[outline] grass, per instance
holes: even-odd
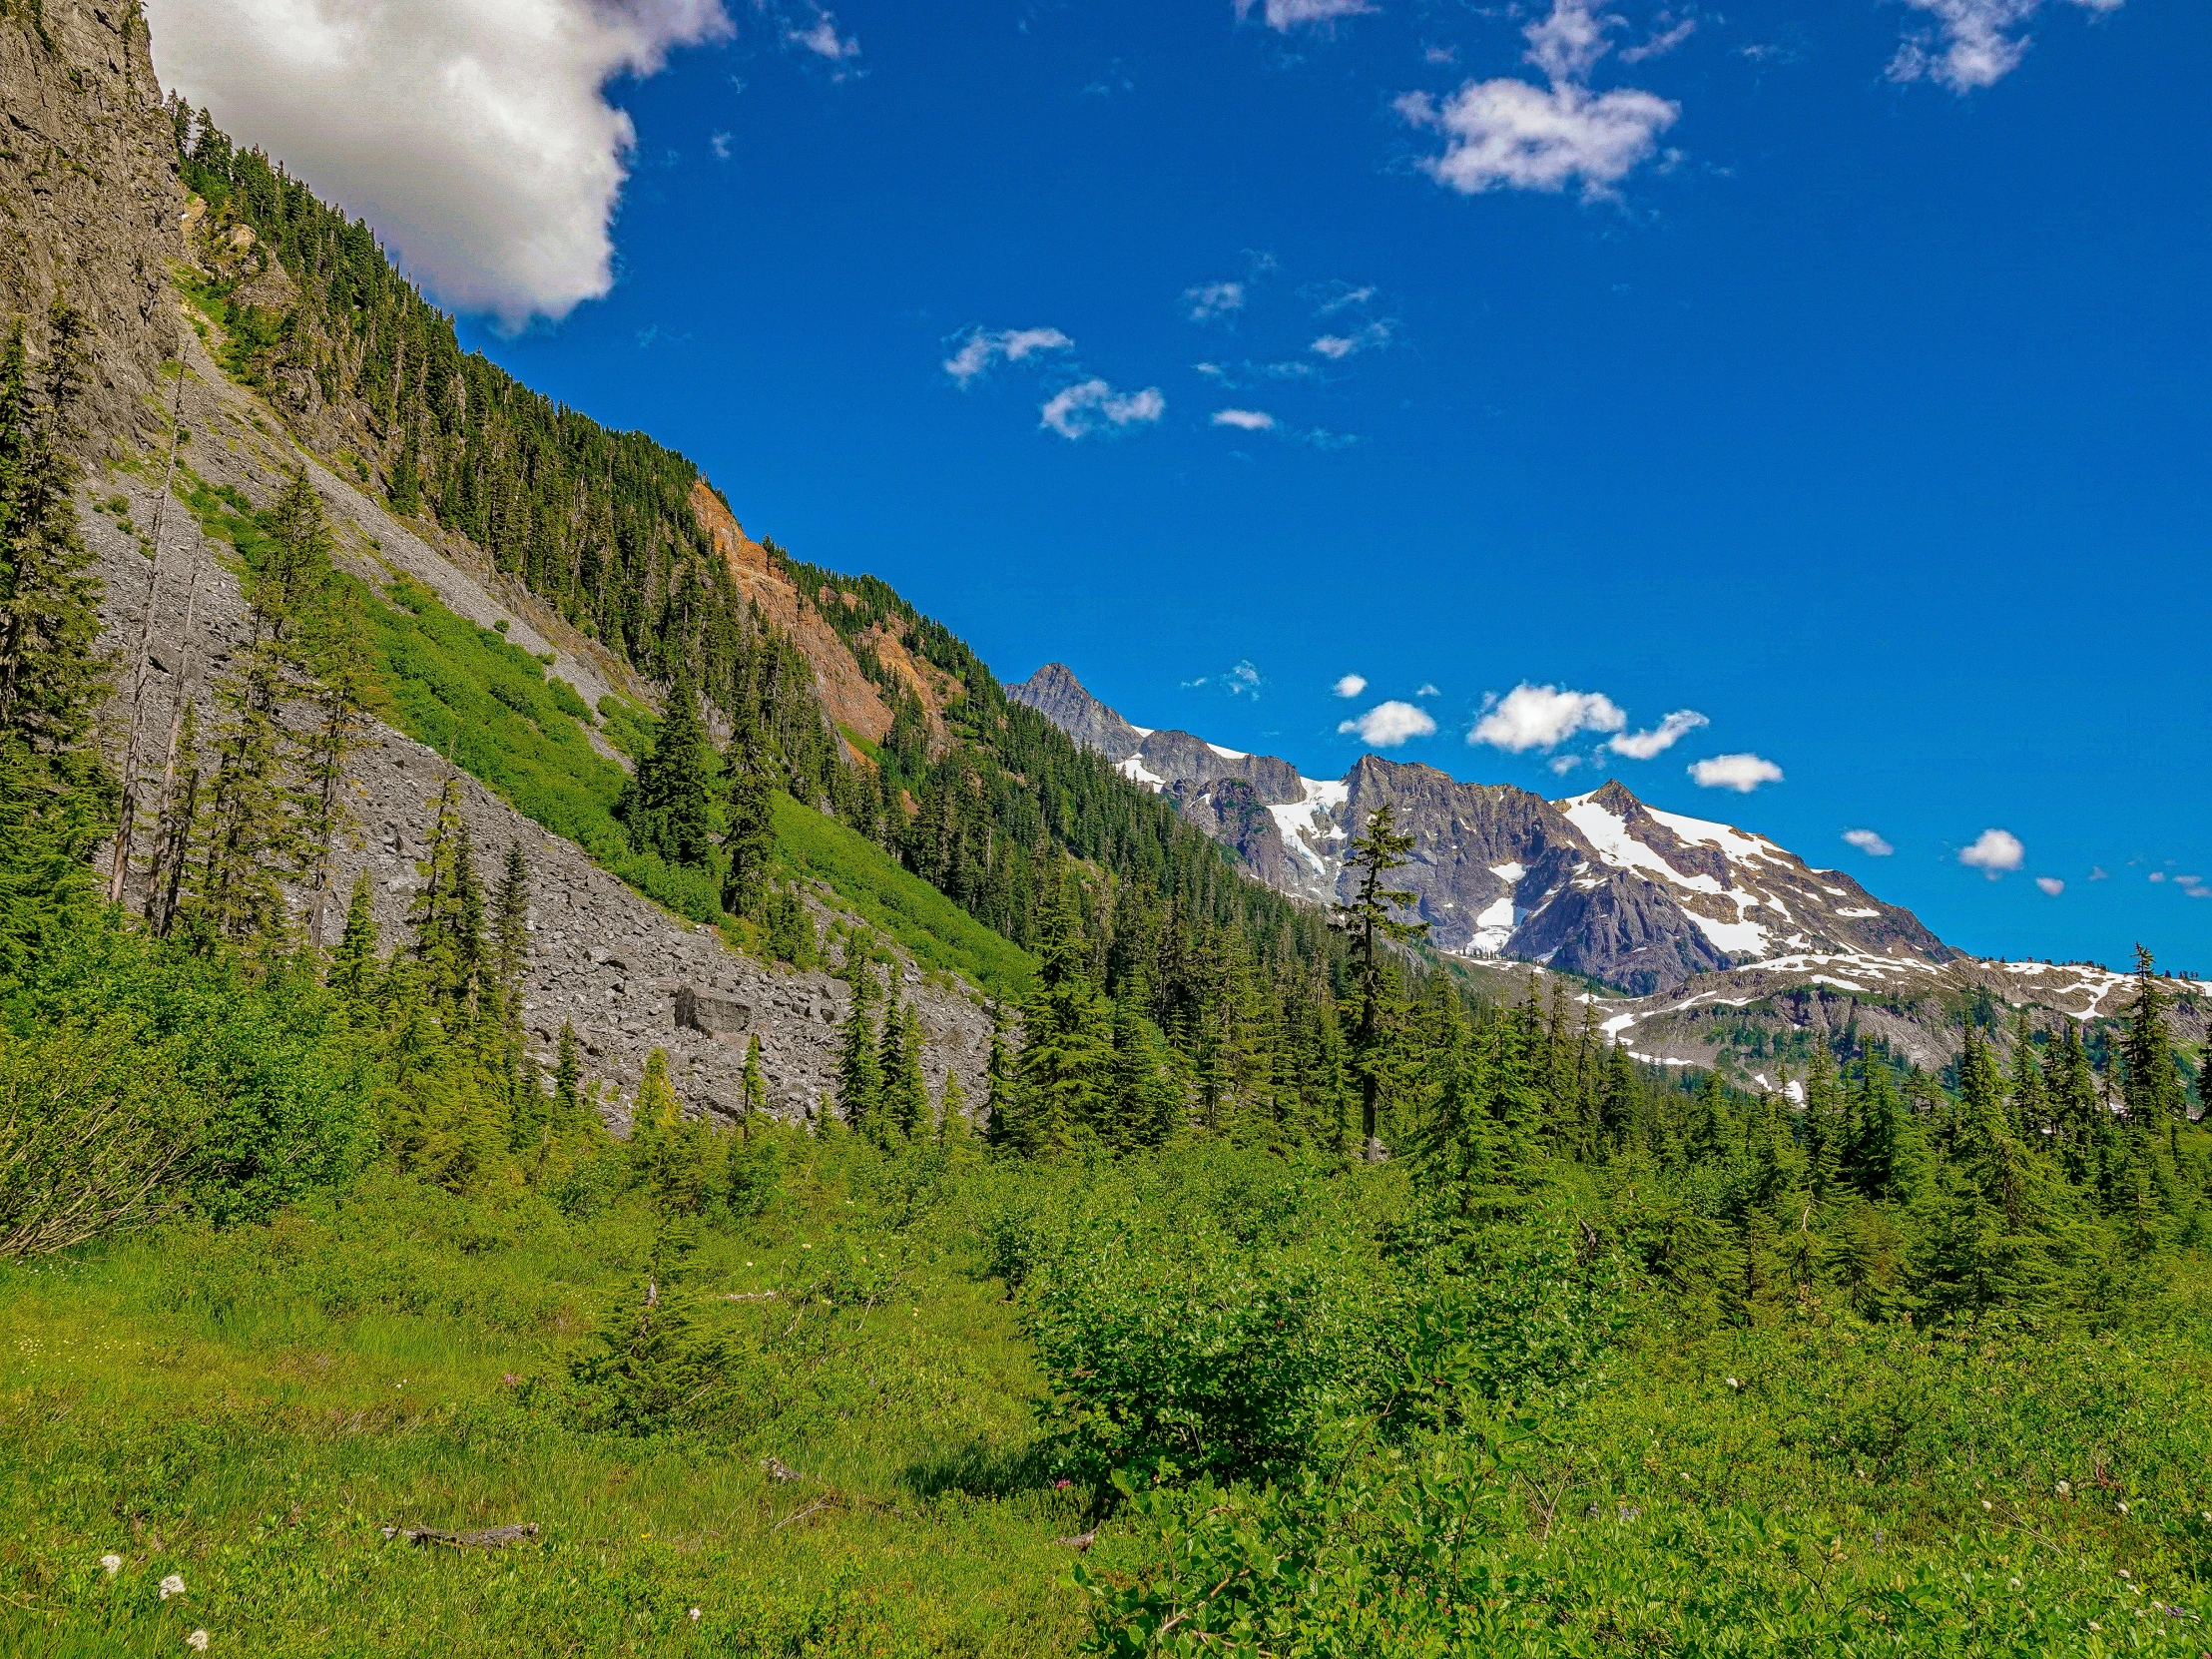
[[[869,839],[781,794],[775,803],[779,858],[792,873],[827,883],[844,905],[907,951],[924,969],[955,972],[994,995],[1013,999],[1026,990],[1034,971],[1034,957],[978,921],[935,888],[906,870]]]
[[[632,1293],[652,1224],[635,1209],[572,1225],[523,1194],[469,1202],[383,1174],[344,1200],[223,1235],[194,1228],[41,1266],[0,1268],[0,1648],[14,1655],[174,1654],[189,1630],[208,1629],[213,1653],[460,1655],[529,1653],[1023,1653],[1065,1650],[1083,1626],[1059,1537],[1080,1528],[1075,1506],[1024,1462],[1034,1373],[999,1290],[922,1227],[893,1233],[863,1184],[875,1156],[846,1141],[812,1144],[768,1219],[706,1234],[693,1275],[705,1297],[788,1285],[833,1232],[861,1234],[906,1263],[901,1295],[855,1315],[821,1349],[803,1407],[733,1437],[641,1440],[572,1429],[558,1407],[565,1363],[609,1305]],[[538,1538],[499,1552],[426,1550],[383,1538],[384,1523],[463,1527],[535,1520]],[[772,1454],[807,1477],[779,1483],[760,1466]],[[735,1323],[760,1307],[706,1301]],[[157,1585],[174,1572],[188,1589],[165,1602]],[[98,1564],[111,1550],[125,1561],[112,1578]]]

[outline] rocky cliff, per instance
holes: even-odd
[[[209,483],[266,504],[293,464],[305,465],[333,522],[340,565],[378,590],[401,575],[429,586],[449,609],[539,655],[591,704],[611,691],[642,699],[649,691],[610,651],[579,633],[476,548],[424,518],[398,519],[316,444],[317,434],[343,427],[343,409],[319,421],[233,381],[220,365],[223,329],[181,307],[169,272],[237,261],[272,302],[283,298],[250,241],[227,232],[216,245],[176,179],[173,142],[136,7],[44,0],[43,8],[0,4],[0,308],[39,320],[58,291],[93,318],[93,385],[82,411],[93,462],[79,514],[105,590],[106,643],[135,651],[150,590],[156,619],[146,729],[161,734],[180,691],[201,697],[243,640],[240,577],[179,504],[160,510],[161,452],[169,393],[162,366],[183,362],[183,461]],[[525,990],[530,1038],[547,1061],[563,1019],[574,1024],[618,1127],[651,1048],[667,1048],[677,1087],[694,1113],[732,1108],[749,1039],[761,1037],[774,1110],[797,1118],[834,1086],[834,1030],[850,1003],[840,980],[764,963],[660,908],[470,778],[461,781],[471,836],[489,861],[519,843],[529,861],[533,893]],[[400,935],[446,763],[396,730],[380,727],[348,776],[359,830],[339,850],[338,890],[366,869],[387,946]],[[929,1043],[924,1068],[934,1092],[956,1070],[971,1101],[982,1099],[990,1022],[973,992],[902,959],[900,994],[915,1003]],[[188,579],[199,573],[191,652],[183,629]],[[105,725],[110,751],[120,751],[125,712],[115,707]],[[834,894],[818,888],[809,900],[823,920],[835,913]],[[162,526],[158,568],[147,560],[157,520]]]

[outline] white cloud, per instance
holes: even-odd
[[[1424,93],[1407,94],[1396,102],[1397,112],[1412,125],[1434,127],[1447,137],[1444,153],[1419,163],[1438,183],[1469,196],[1500,187],[1558,193],[1579,178],[1586,198],[1598,198],[1656,152],[1656,137],[1679,119],[1680,106],[1649,93],[1625,89],[1598,95],[1571,84],[1544,91],[1522,81],[1503,79],[1465,85],[1438,106]]]
[[[803,29],[787,27],[785,39],[832,62],[839,62],[856,58],[861,54],[856,36],[839,37],[831,12],[817,6],[812,24]]]
[[[1266,682],[1255,664],[1248,659],[1242,659],[1229,670],[1217,675],[1202,676],[1181,683],[1184,689],[1197,689],[1214,685],[1234,696],[1250,695],[1257,699]]]
[[[1131,393],[1116,392],[1105,380],[1095,378],[1061,389],[1040,407],[1040,425],[1073,441],[1100,429],[1102,425],[1118,428],[1157,422],[1166,408],[1164,396],[1155,386]]]
[[[710,150],[717,160],[727,160],[731,156],[733,147],[733,135],[727,132],[716,132],[711,135],[709,140]]]
[[[2045,0],[1904,0],[1908,6],[1931,15],[1935,26],[1906,37],[1887,69],[1889,79],[1900,84],[1930,79],[1961,96],[1992,86],[2021,64],[2031,40],[2021,29],[2040,12]],[[2077,8],[2101,15],[2118,10],[2125,0],[2069,0]]]
[[[631,118],[602,95],[611,79],[656,74],[672,49],[727,36],[732,26],[720,0],[150,0],[163,77],[234,136],[281,156],[291,174],[368,222],[406,271],[443,303],[518,328],[534,317],[559,318],[613,285],[611,224],[636,140]]]
[[[1272,431],[1278,423],[1272,414],[1263,411],[1240,408],[1225,408],[1214,412],[1211,424],[1248,431]]]
[[[2014,834],[2002,829],[1992,828],[1984,830],[1975,841],[1960,851],[1958,860],[1967,866],[1981,869],[1992,879],[2007,871],[2019,869],[2024,859],[2024,845]]]
[[[2109,874],[2100,866],[2093,866],[2088,879],[2092,881],[2098,881],[2110,879]]]
[[[1689,775],[1700,787],[1729,789],[1747,795],[1764,784],[1783,781],[1784,773],[1778,765],[1755,754],[1740,753],[1707,758],[1694,763],[1687,769]]]
[[[1562,777],[1584,765],[1583,757],[1577,754],[1561,754],[1546,764],[1553,775]]]
[[[953,354],[942,362],[942,369],[963,387],[999,361],[1018,362],[1039,352],[1070,349],[1075,342],[1058,329],[1046,327],[990,331],[975,327],[959,338],[961,342]]]
[[[1626,715],[1606,696],[1523,683],[1489,708],[1467,736],[1469,744],[1481,744],[1516,753],[1552,748],[1583,731],[1618,733],[1626,727]]]
[[[1656,728],[1634,734],[1619,733],[1610,740],[1607,747],[1614,753],[1633,760],[1649,760],[1666,751],[1687,734],[1710,724],[1708,718],[1696,711],[1682,710],[1667,714]]]
[[[1425,682],[1416,691],[1414,695],[1419,698],[1434,697],[1440,695],[1438,688],[1433,683]]]
[[[2061,879],[2049,876],[2040,876],[2035,879],[2035,885],[2047,895],[2055,897],[2062,893],[2066,883]]]
[[[1393,700],[1379,704],[1356,719],[1344,721],[1338,729],[1341,734],[1356,734],[1365,742],[1376,747],[1396,747],[1413,738],[1432,736],[1437,724],[1425,711],[1409,703]]]
[[[1346,699],[1357,698],[1366,690],[1369,683],[1365,677],[1354,672],[1341,677],[1333,686],[1333,695]]]
[[[1365,350],[1381,347],[1389,341],[1394,324],[1390,321],[1379,319],[1367,324],[1352,334],[1326,334],[1317,338],[1311,343],[1310,350],[1333,360],[1341,360]]]
[[[1419,164],[1438,182],[1462,194],[1478,194],[1498,187],[1558,192],[1579,179],[1585,199],[1599,198],[1655,153],[1657,136],[1680,119],[1679,105],[1635,88],[1595,93],[1586,85],[1589,72],[1609,48],[1604,35],[1619,19],[1596,15],[1588,0],[1554,0],[1552,12],[1523,29],[1528,60],[1546,74],[1548,90],[1514,78],[1465,83],[1439,104],[1426,93],[1408,93],[1395,101],[1396,112],[1409,124],[1436,129],[1446,137],[1444,152]]]
[[[1896,848],[1880,833],[1870,829],[1855,829],[1844,832],[1842,838],[1848,843],[1872,856],[1885,857],[1892,855]]]
[[[1234,280],[1214,282],[1187,288],[1183,296],[1188,305],[1187,316],[1194,322],[1208,322],[1232,315],[1244,307],[1247,297],[1246,284]]]
[[[1315,316],[1326,317],[1347,309],[1364,306],[1374,299],[1378,291],[1374,284],[1352,285],[1339,279],[1324,284],[1302,288],[1300,293],[1315,303]]]
[[[1666,55],[1684,43],[1697,29],[1696,19],[1684,19],[1657,33],[1639,45],[1621,50],[1618,55],[1623,63],[1634,64]]]
[[[2148,881],[2155,883],[2162,883],[2168,878],[2163,870],[2152,870],[2148,876]]]
[[[1327,24],[1345,18],[1372,13],[1376,8],[1365,0],[1265,0],[1263,16],[1267,25],[1281,33],[1302,25]],[[1235,0],[1236,15],[1242,22],[1252,11],[1259,0]]]

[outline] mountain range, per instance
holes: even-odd
[[[1090,695],[1066,666],[1054,662],[1008,692],[1111,761],[1132,781],[1168,795],[1185,818],[1228,846],[1255,876],[1289,894],[1327,904],[1345,897],[1349,841],[1375,811],[1387,805],[1414,841],[1411,864],[1397,875],[1438,950],[1461,956],[1517,958],[1596,979],[1639,996],[1673,989],[1697,974],[1790,955],[1852,954],[1945,963],[1958,956],[1907,910],[1878,899],[1847,873],[1817,868],[1763,835],[1649,807],[1618,782],[1556,802],[1510,786],[1461,783],[1432,768],[1365,756],[1338,781],[1309,780],[1286,761],[1228,750],[1184,732],[1140,729]]]

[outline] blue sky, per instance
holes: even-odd
[[[2176,0],[1753,0],[1727,9],[1387,0],[1190,0],[1122,7],[1005,0],[938,6],[630,0],[660,37],[612,40],[568,65],[634,125],[627,183],[541,210],[578,228],[557,277],[437,261],[421,202],[370,200],[390,143],[313,159],[440,289],[474,306],[463,335],[532,383],[611,423],[643,427],[698,459],[751,529],[822,565],[877,573],[966,637],[1006,680],[1058,658],[1125,715],[1339,775],[1376,735],[1391,757],[1561,796],[1618,776],[1651,804],[1749,826],[1915,909],[1946,939],[1981,953],[2123,960],[2138,937],[2171,965],[2212,971],[2211,774],[2206,585],[2210,105],[2199,93],[2212,9]],[[285,154],[284,115],[242,96],[217,115]]]

